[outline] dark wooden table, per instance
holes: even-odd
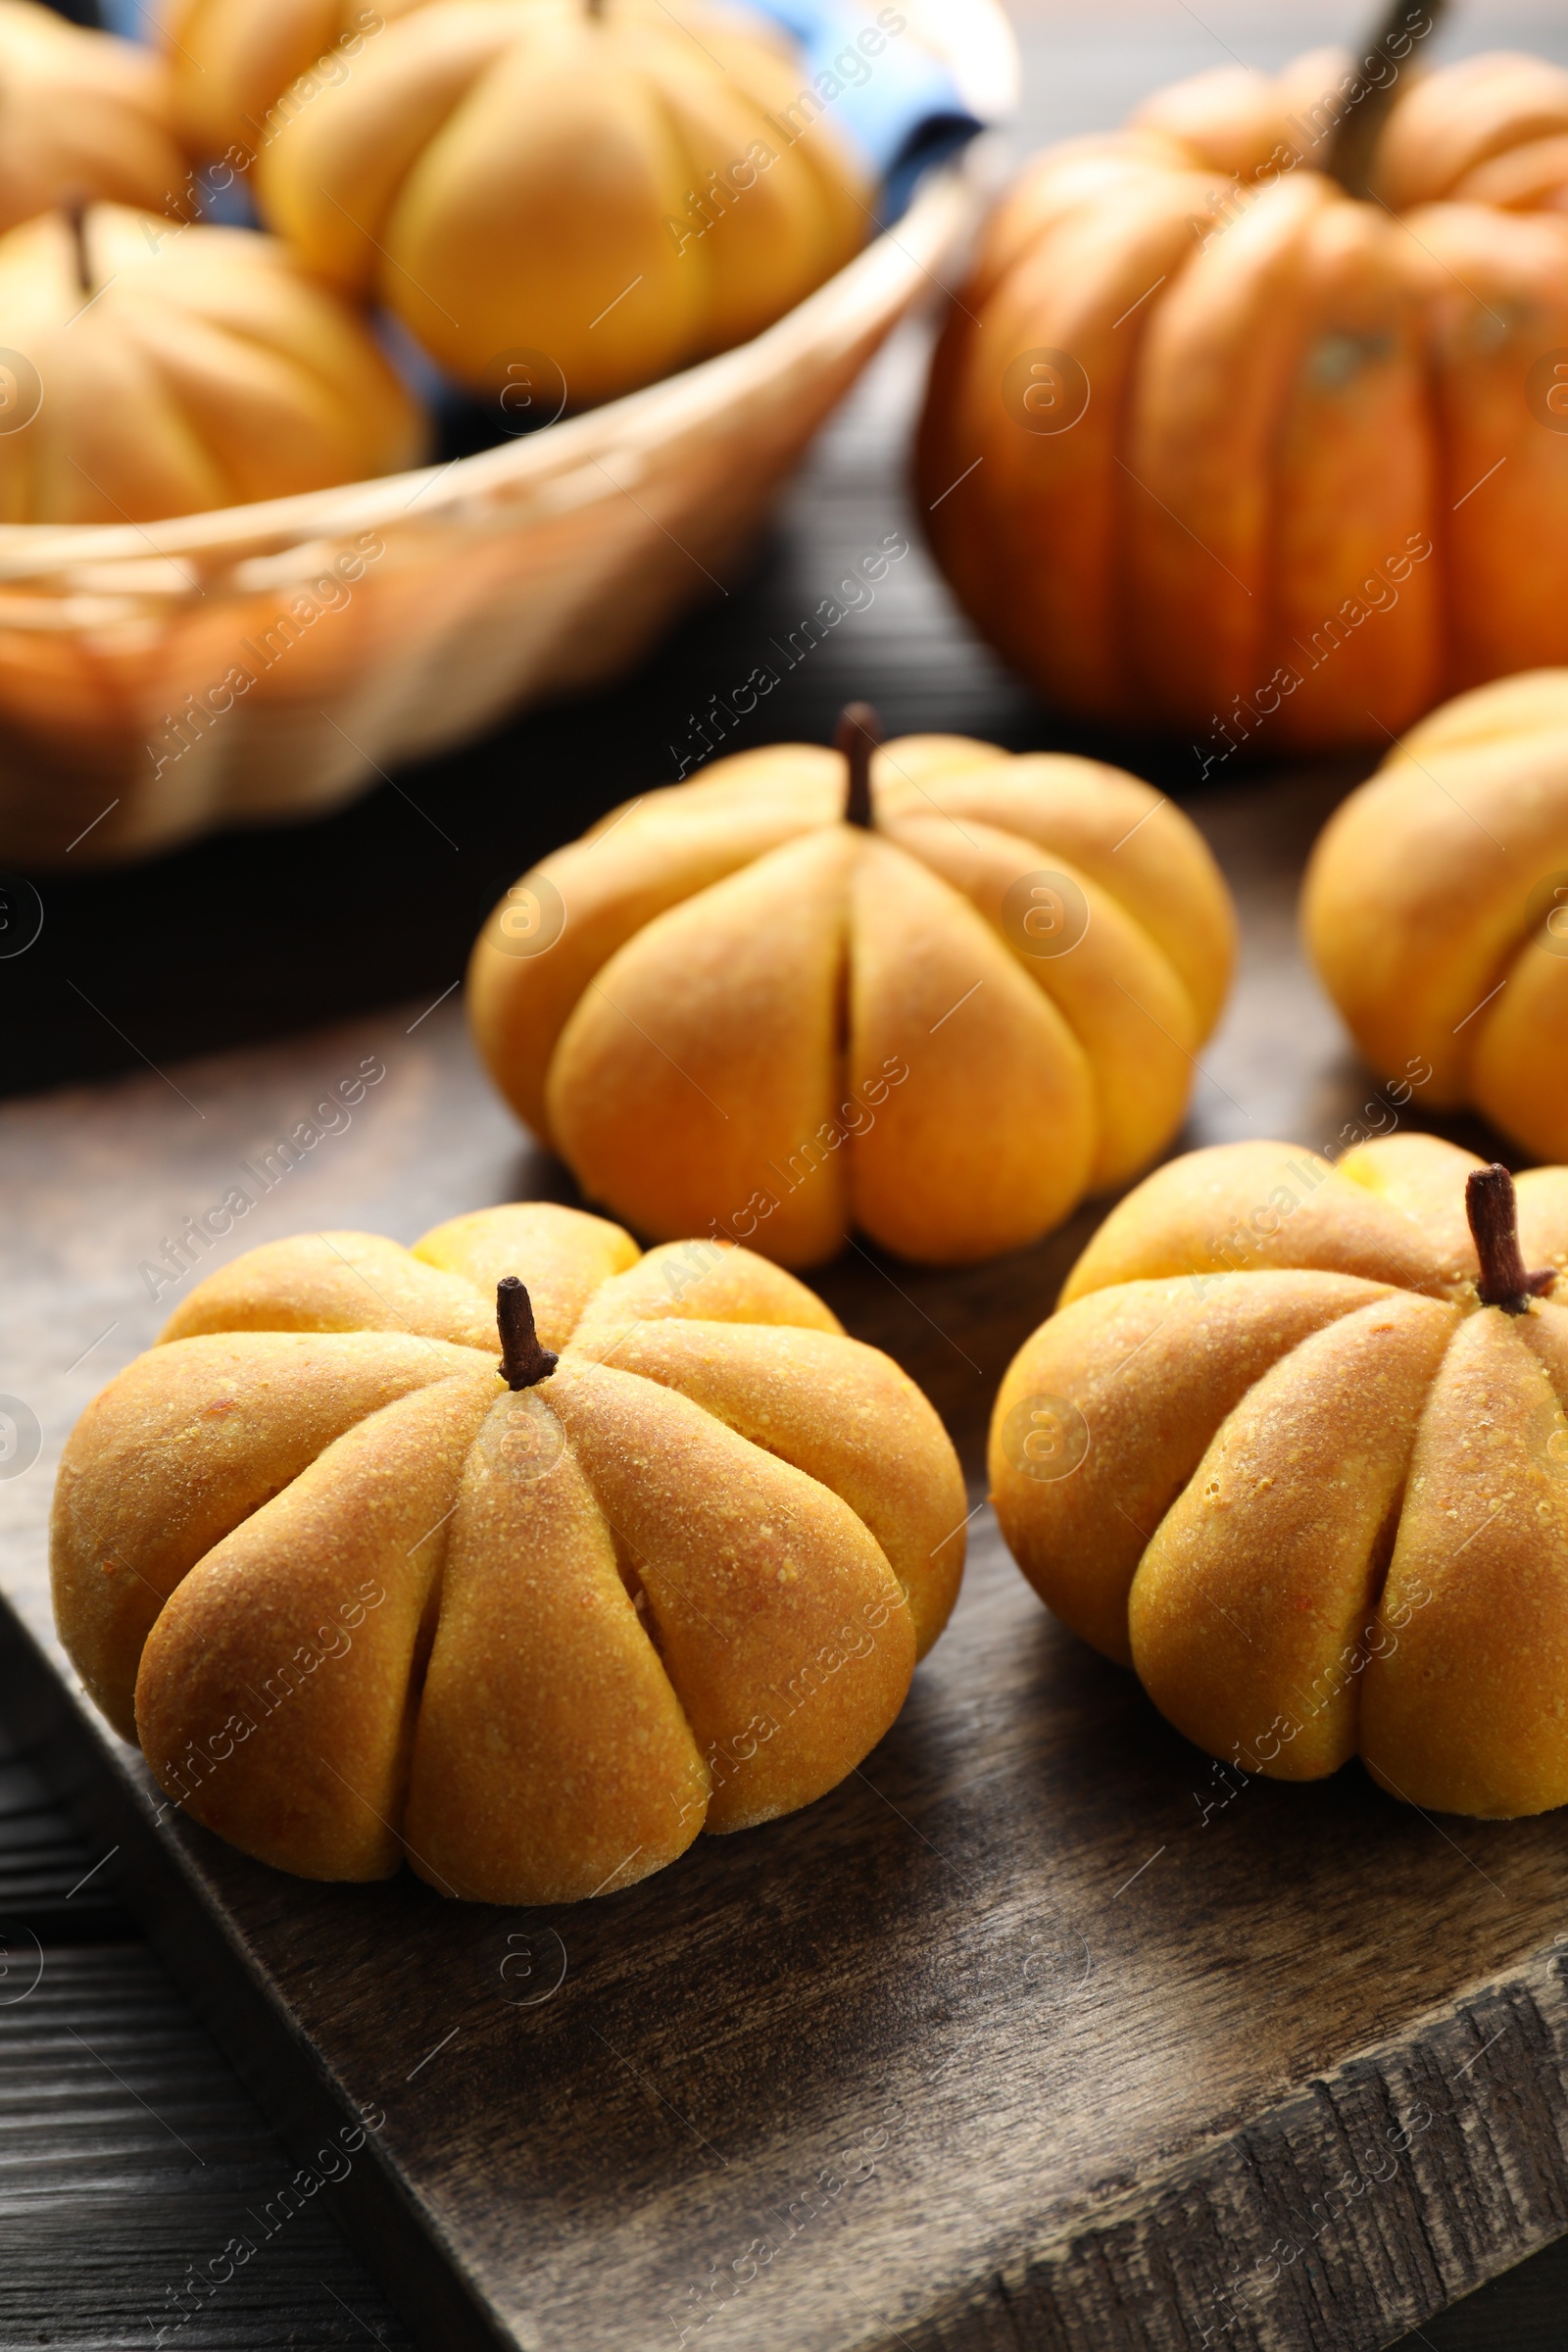
[[[922,359],[918,331],[891,350],[819,448],[758,569],[703,609],[623,691],[527,721],[469,754],[413,772],[320,827],[208,843],[148,867],[83,879],[41,878],[47,922],[36,948],[0,971],[0,1083],[12,1094],[153,1068],[183,1087],[190,1058],[404,1003],[401,1029],[452,987],[476,921],[506,879],[608,804],[665,777],[688,712],[751,664],[749,648],[795,625],[861,551],[901,523],[916,544],[880,592],[770,698],[769,731],[821,739],[841,702],[861,693],[879,702],[893,730],[943,726],[1025,747],[1069,742],[1106,752],[1181,793],[1192,775],[1181,747],[1088,742],[1041,711],[965,632],[921,553],[901,484],[902,447]],[[49,1801],[25,1754],[0,1747],[0,2346],[150,2347],[170,2316],[169,2289],[273,2196],[293,2166],[172,1984],[117,1893],[114,1858],[80,1838]],[[1233,54],[1263,66],[1357,25],[1357,9],[1119,0],[1091,11],[1037,3],[1018,10],[1029,73],[1027,141],[1114,121],[1143,89]],[[192,2351],[411,2341],[391,2307],[338,2235],[322,2201],[297,2216],[213,2305],[167,2339]],[[1537,2352],[1568,2342],[1568,2264],[1560,2247],[1539,2255],[1406,2339],[1454,2352]],[[1285,866],[1325,807],[1359,771],[1352,761],[1333,775],[1245,778],[1241,800],[1201,808],[1222,855],[1256,867],[1258,832],[1244,796],[1268,789]],[[1568,29],[1556,9],[1459,7],[1453,45],[1531,45],[1568,58]],[[1267,1103],[1273,1039],[1264,1018],[1233,1022],[1220,1069],[1247,1069],[1254,1102]],[[1289,895],[1253,895],[1251,948],[1266,960],[1288,954]],[[1333,1059],[1332,1020],[1324,1007],[1312,1050]]]

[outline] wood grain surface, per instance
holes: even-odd
[[[0,1086],[136,1073],[0,1109],[2,1386],[38,1413],[44,1450],[0,1495],[8,1606],[0,1625],[0,1704],[27,1757],[0,1766],[0,2345],[150,2346],[194,2267],[247,2231],[256,2255],[164,2339],[195,2352],[410,2340],[336,2230],[341,2223],[425,2345],[790,2347],[1297,2347],[1367,2352],[1400,2334],[1448,2352],[1542,2352],[1560,2343],[1568,2266],[1546,2254],[1435,2322],[1428,2317],[1568,2229],[1561,1826],[1431,1823],[1377,1796],[1356,1769],[1318,1788],[1224,1788],[1121,1676],[1050,1624],[978,1516],[966,1596],[892,1735],[843,1789],[789,1824],[700,1847],[660,1880],[583,1911],[509,1915],[450,1908],[409,1881],[376,1890],[311,1889],[246,1863],[178,1820],[158,1827],[141,1770],[83,1714],[54,1661],[37,1576],[52,1459],[79,1406],[158,1323],[136,1266],[368,1053],[387,1080],[253,1218],[234,1246],[329,1220],[412,1235],[456,1208],[561,1184],[478,1087],[447,990],[487,898],[540,848],[667,770],[685,717],[906,513],[899,462],[920,353],[906,337],[821,445],[759,576],[736,581],[623,690],[529,722],[309,832],[219,841],[128,875],[50,882],[39,947],[0,972]],[[1370,1088],[1294,955],[1295,877],[1316,824],[1355,771],[1277,777],[1263,754],[1232,794],[1195,806],[1245,900],[1245,985],[1199,1082],[1191,1141],[1268,1133],[1330,1146]],[[1354,5],[1019,1],[1029,71],[1026,142],[1117,119],[1144,89],[1237,53],[1265,66],[1358,24]],[[848,694],[869,691],[896,726],[955,726],[1021,746],[1066,741],[958,624],[913,529],[884,593],[784,684],[770,723],[819,737]],[[853,1328],[892,1348],[930,1389],[974,1469],[995,1379],[1090,1226],[1089,1216],[1031,1257],[944,1278],[851,1254],[823,1285]],[[1459,8],[1452,45],[1568,46],[1555,4]],[[362,2101],[383,2121],[342,2178],[277,2222],[276,2200]],[[288,2146],[269,2129],[139,1936],[128,1902]],[[1178,792],[1191,772],[1185,746],[1106,745]]]

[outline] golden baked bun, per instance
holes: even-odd
[[[191,209],[184,161],[173,134],[168,70],[162,60],[134,43],[75,26],[32,0],[0,1],[0,233],[64,201],[102,198],[165,214],[172,205],[183,216]],[[0,338],[9,347],[18,341],[4,318]]]
[[[899,1713],[914,1664],[945,1624],[961,1577],[965,1495],[954,1450],[928,1401],[888,1357],[850,1339],[811,1292],[749,1251],[690,1241],[643,1255],[616,1226],[555,1204],[516,1204],[453,1219],[407,1249],[369,1234],[310,1235],[254,1249],[206,1280],[80,1419],[65,1450],[52,1520],[55,1609],[62,1640],[93,1698],[186,1811],[260,1860],[313,1879],[381,1879],[404,1860],[444,1893],[507,1905],[572,1900],[632,1884],[674,1859],[702,1830],[741,1830],[812,1801],[858,1764]]]
[[[1091,760],[1050,754],[1017,758],[961,737],[907,737],[872,754],[875,715],[857,705],[840,727],[840,751],[788,743],[715,761],[688,782],[645,795],[521,878],[484,926],[468,967],[469,1019],[488,1070],[524,1121],[563,1154],[587,1192],[653,1236],[715,1229],[794,1266],[831,1258],[854,1227],[911,1259],[961,1262],[1023,1247],[1067,1215],[1086,1192],[1122,1181],[1160,1150],[1182,1122],[1197,1053],[1223,1004],[1234,952],[1235,918],[1223,879],[1192,823],[1147,784]]]
[[[263,214],[318,275],[352,296],[380,299],[454,376],[482,392],[505,380],[509,354],[541,352],[564,379],[564,401],[583,408],[751,338],[836,271],[866,240],[872,191],[814,96],[801,108],[802,65],[784,38],[684,0],[440,0],[408,13],[370,40],[346,78],[296,107],[262,150],[255,180]]]
[[[294,104],[307,103],[318,82],[331,83],[346,76],[366,47],[387,24],[425,0],[166,0],[161,12],[161,29],[172,86],[174,119],[181,137],[198,160],[233,155],[241,165],[267,141],[286,117],[273,112],[280,98],[302,77],[311,77]]]
[[[1383,1069],[1424,1056],[1433,1067],[1423,1100],[1438,1107],[1475,1107],[1537,1158],[1568,1160],[1568,669],[1530,671],[1459,697],[1416,725],[1389,753],[1375,776],[1343,804],[1322,832],[1307,869],[1301,905],[1304,939],[1320,977],[1363,1052]]]
[[[1331,1774],[1355,1753],[1389,1792],[1430,1809],[1494,1818],[1532,1814],[1568,1802],[1568,1168],[1537,1168],[1518,1180],[1435,1138],[1410,1133],[1365,1144],[1334,1165],[1278,1142],[1217,1147],[1167,1163],[1116,1207],[1076,1264],[1056,1314],[1026,1343],[1004,1379],[993,1421],[989,1463],[999,1521],[1020,1566],[1046,1603],[1096,1647],[1135,1669],[1159,1709],[1196,1743],[1242,1769],[1301,1781]]]
[[[423,453],[427,428],[420,413],[358,318],[300,271],[275,240],[242,228],[177,224],[113,206],[96,204],[82,215],[45,214],[0,238],[0,316],[6,340],[31,370],[15,395],[31,416],[0,436],[0,522],[107,523],[149,520],[323,488],[414,465]]]

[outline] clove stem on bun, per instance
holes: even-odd
[[[542,1348],[537,1337],[534,1315],[528,1290],[515,1275],[503,1276],[497,1286],[497,1321],[503,1352],[499,1370],[513,1392],[522,1391],[550,1377],[560,1363],[558,1354]]]
[[[1527,1272],[1519,1247],[1516,1194],[1512,1176],[1503,1164],[1494,1163],[1470,1173],[1466,1186],[1466,1211],[1480,1265],[1478,1291],[1481,1302],[1516,1316],[1527,1312],[1532,1298],[1543,1294],[1555,1281],[1554,1269]]]
[[[79,289],[83,295],[91,295],[96,287],[87,244],[86,225],[87,200],[78,194],[63,202],[60,208],[70,232],[74,253],[75,273]]]
[[[848,787],[843,821],[869,831],[874,825],[870,781],[871,759],[883,739],[880,717],[874,708],[865,702],[854,702],[843,709],[835,734],[835,747],[848,762]]]

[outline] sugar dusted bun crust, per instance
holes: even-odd
[[[644,1255],[618,1227],[554,1204],[518,1204],[453,1220],[407,1250],[371,1235],[320,1234],[266,1246],[223,1267],[182,1303],[158,1346],[120,1374],[76,1424],[60,1470],[53,1524],[54,1603],[62,1637],[92,1696],[186,1811],[263,1861],[319,1880],[383,1878],[404,1860],[445,1893],[505,1904],[567,1901],[628,1885],[674,1859],[702,1830],[740,1830],[812,1801],[858,1764],[899,1713],[915,1661],[943,1628],[961,1574],[965,1498],[956,1460],[932,1407],[891,1360],[847,1337],[814,1295],[770,1263],[725,1244],[676,1243]],[[560,1359],[535,1385],[513,1389],[499,1371],[495,1285],[505,1272],[532,1285],[540,1345]]]

